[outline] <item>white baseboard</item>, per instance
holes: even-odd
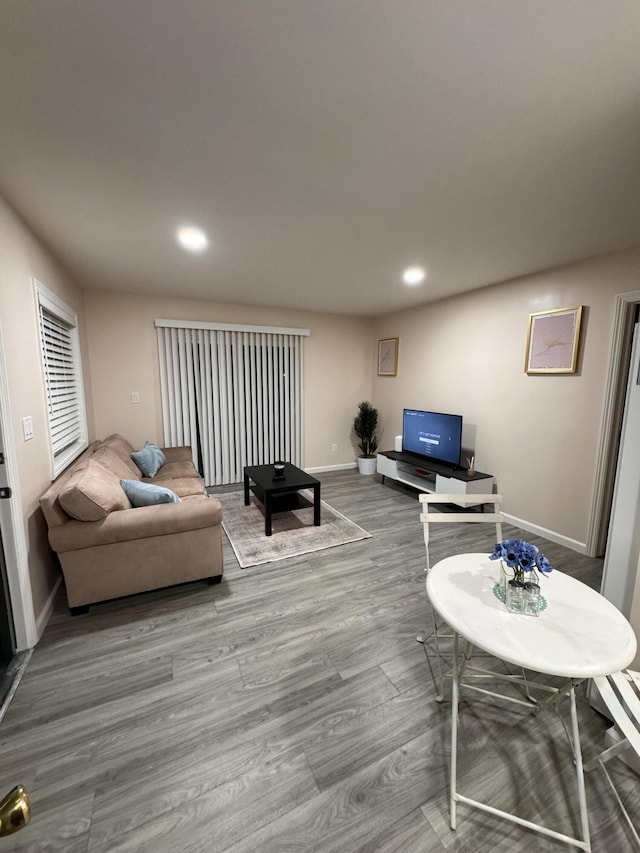
[[[334,471],[345,470],[351,470],[357,467],[357,462],[351,463],[344,463],[336,465],[307,468],[303,469],[309,474],[317,473]]]
[[[48,598],[45,606],[42,610],[36,622],[36,627],[38,642],[41,637],[44,630],[52,614],[56,594],[63,580],[62,575],[60,575],[51,592]]]
[[[504,521],[527,531],[541,536],[551,541],[566,547],[581,554],[587,554],[587,544],[570,538],[556,532],[534,524],[522,519],[503,513]]]

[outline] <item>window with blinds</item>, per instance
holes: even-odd
[[[54,479],[87,445],[87,431],[76,314],[40,283],[35,282],[39,313],[40,338],[52,460],[52,475]]]

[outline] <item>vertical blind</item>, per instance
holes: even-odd
[[[191,445],[197,465],[208,486],[241,482],[245,465],[269,464],[280,459],[302,465],[302,397],[303,337],[308,330],[259,330],[229,326],[209,328],[207,324],[168,325],[173,321],[157,321],[164,436],[165,446]]]

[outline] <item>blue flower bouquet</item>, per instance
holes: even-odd
[[[541,599],[538,572],[546,576],[554,569],[549,561],[535,545],[519,539],[508,539],[496,544],[489,559],[502,561],[501,584],[507,609],[512,612],[538,616],[541,608]],[[507,569],[511,570],[510,578]]]

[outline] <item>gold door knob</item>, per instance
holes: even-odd
[[[5,836],[16,832],[24,827],[30,821],[30,803],[28,794],[22,785],[18,785],[7,794],[0,802],[0,836]]]

